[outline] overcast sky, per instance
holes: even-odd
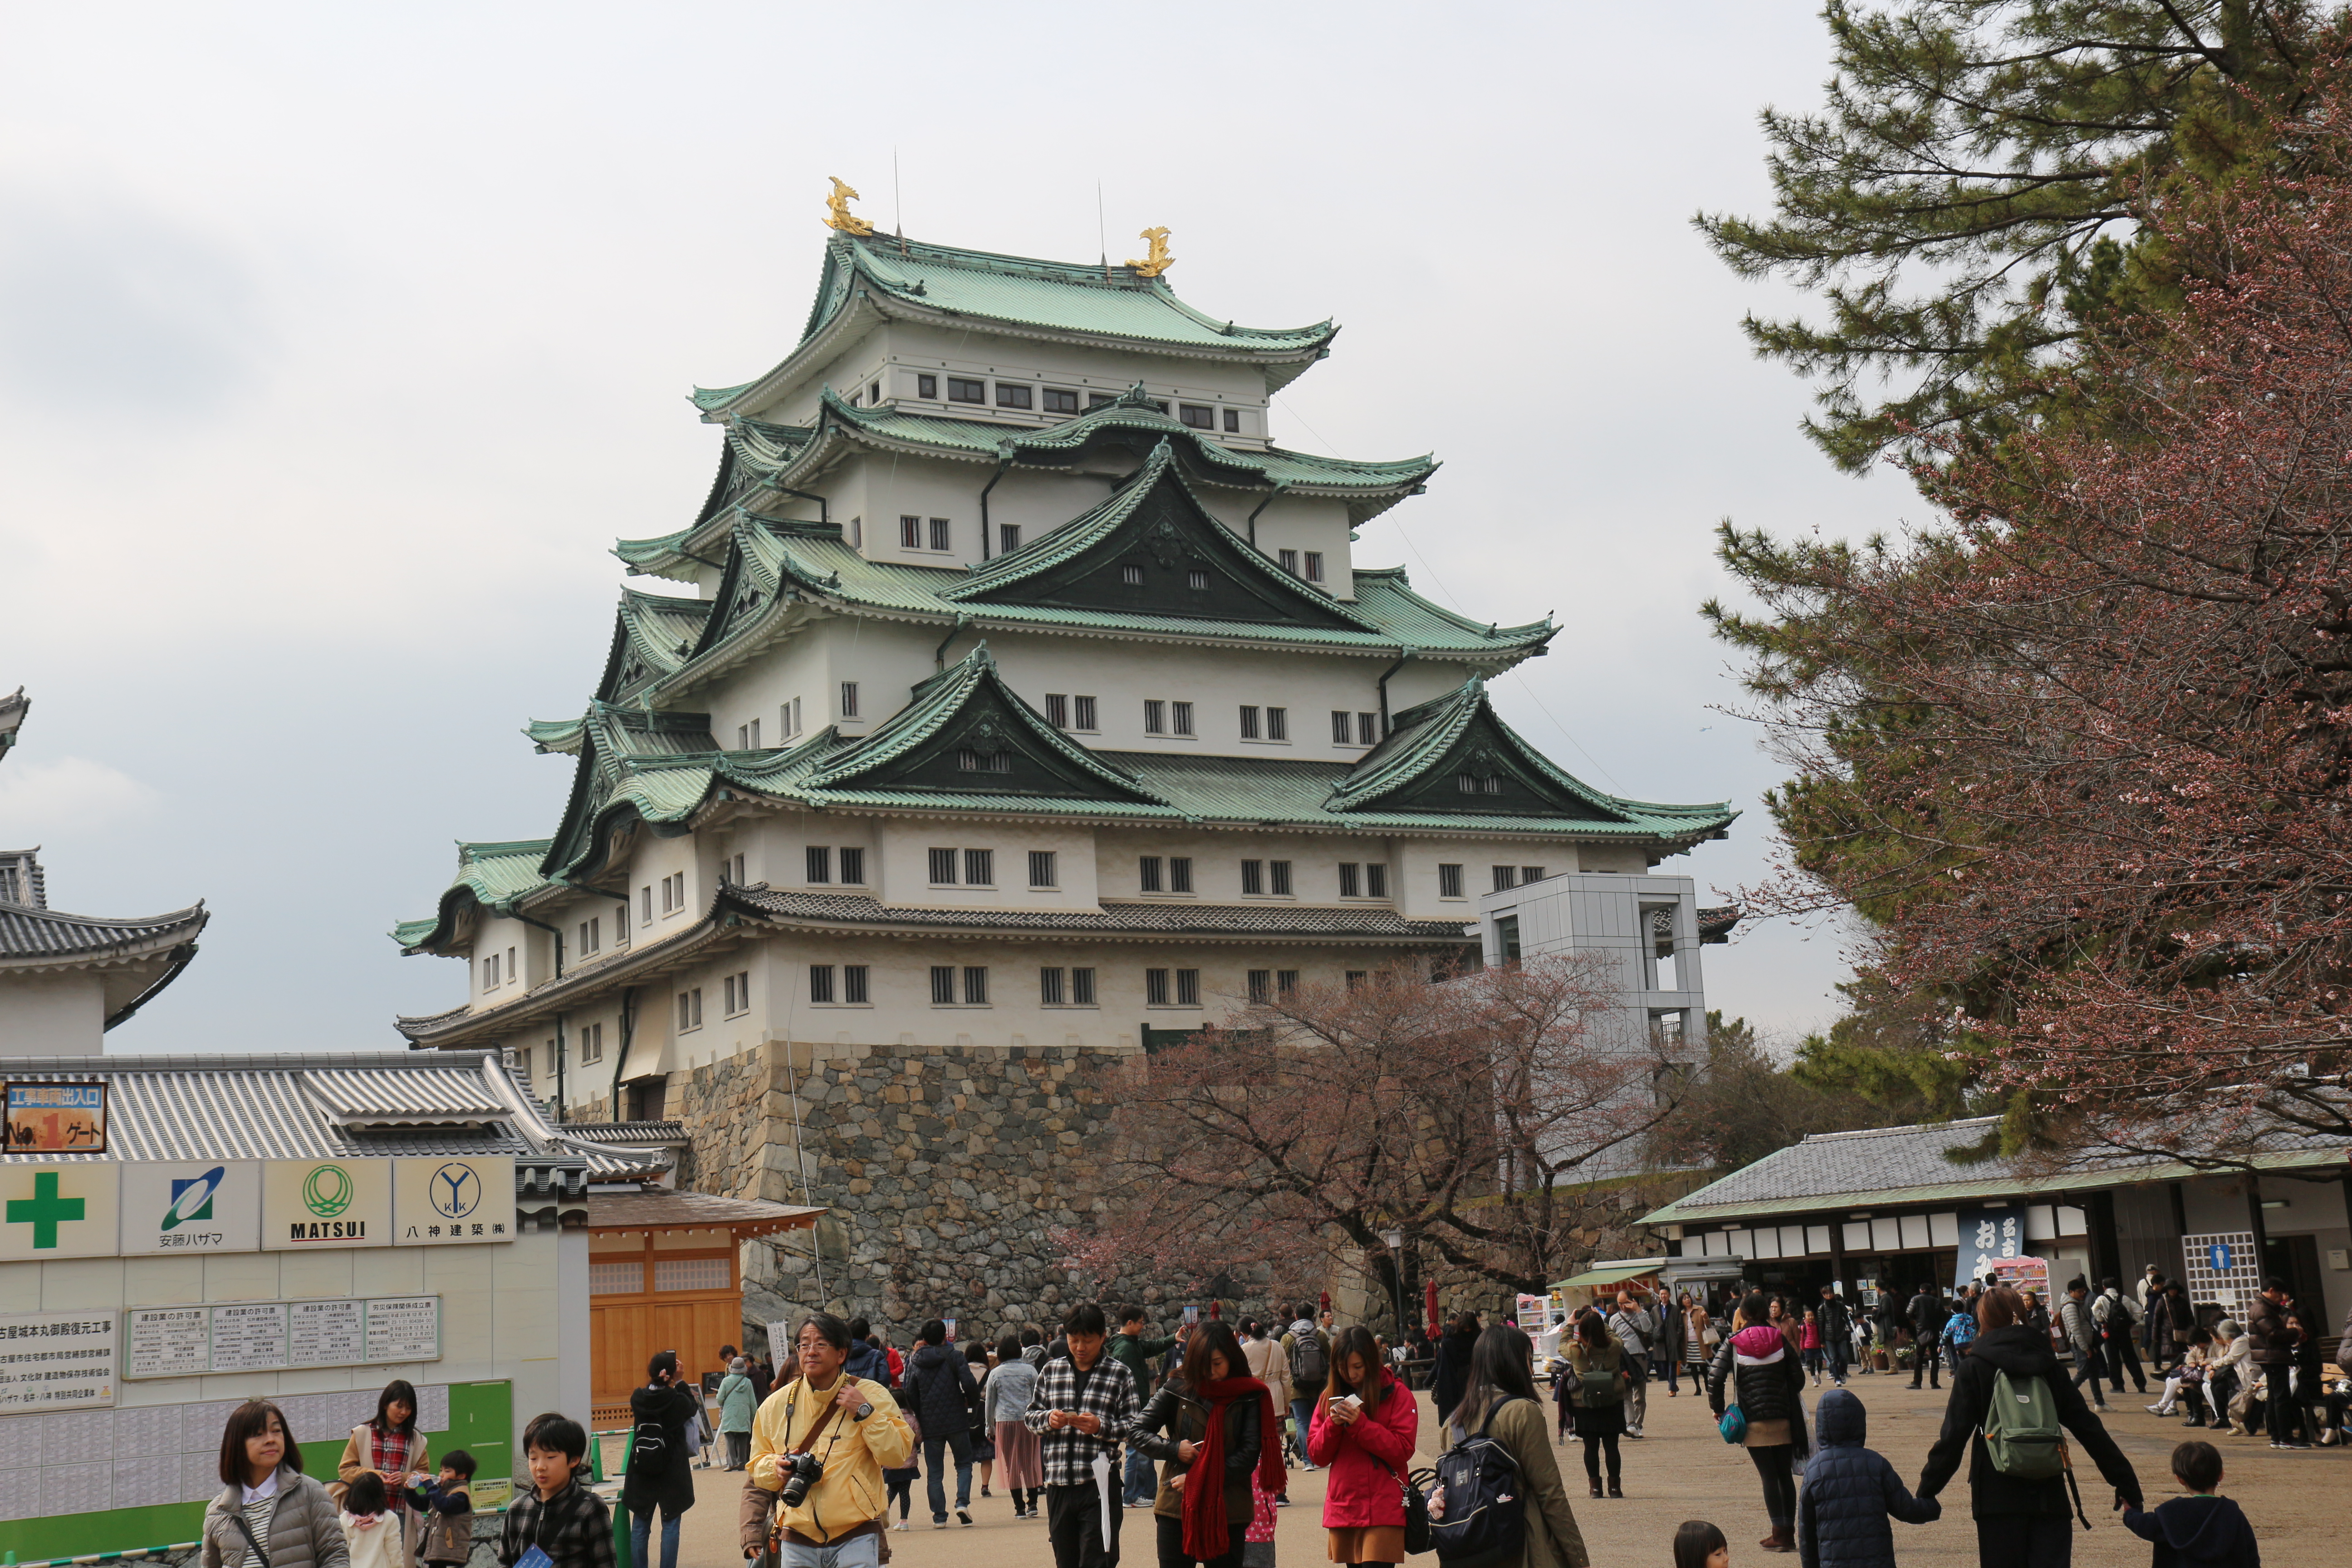
[[[1696,612],[1725,582],[1710,551],[1716,521],[1853,536],[1918,518],[1921,503],[1899,476],[1839,477],[1797,430],[1809,389],[1748,353],[1738,320],[1791,297],[1731,279],[1688,226],[1695,209],[1765,206],[1758,108],[1816,103],[1827,54],[1813,0],[1628,5],[741,5],[64,6],[9,2],[0,60],[0,692],[24,682],[37,704],[22,746],[0,770],[0,847],[42,843],[55,906],[136,916],[205,900],[215,914],[198,961],[155,1007],[109,1037],[119,1052],[391,1047],[393,1014],[439,1011],[464,994],[457,963],[397,955],[388,927],[431,911],[461,838],[541,837],[556,826],[572,763],[532,754],[518,726],[579,711],[603,664],[620,574],[611,541],[683,527],[706,491],[719,442],[683,395],[761,374],[791,347],[814,292],[827,174],[862,189],[866,215],[928,240],[1066,259],[1097,256],[1097,183],[1114,261],[1149,223],[1171,227],[1175,288],[1202,310],[1261,326],[1341,321],[1334,355],[1280,395],[1275,437],[1304,449],[1381,459],[1434,450],[1446,464],[1429,489],[1365,528],[1359,565],[1406,564],[1421,591],[1485,620],[1561,619],[1551,654],[1496,684],[1504,713],[1570,770],[1619,794],[1740,805],[1732,837],[1662,866],[1726,893],[1762,874],[1770,847],[1758,796],[1780,776],[1734,704],[1729,662]],[[1706,957],[1710,1003],[1790,1032],[1832,1018],[1845,950],[1837,931],[1759,928]]]

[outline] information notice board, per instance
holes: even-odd
[[[425,1296],[214,1303],[128,1309],[124,1313],[123,1377],[136,1380],[214,1373],[433,1361],[440,1359],[440,1297]]]

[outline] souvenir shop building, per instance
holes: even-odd
[[[2241,1310],[2263,1275],[2285,1277],[2298,1300],[2323,1302],[2331,1329],[2352,1305],[2352,1149],[2335,1142],[2260,1157],[2257,1173],[2216,1174],[2162,1161],[2090,1163],[2053,1176],[2029,1176],[2009,1160],[1961,1164],[1949,1156],[1979,1142],[1997,1124],[1991,1118],[1812,1135],[1648,1214],[1643,1220],[1673,1257],[1740,1259],[1750,1284],[1812,1292],[1834,1279],[1859,1288],[1869,1300],[1882,1289],[1909,1293],[1925,1280],[1946,1287],[1994,1271],[2027,1279],[2044,1272],[2060,1288],[2074,1275],[2133,1282],[2147,1264],[2188,1283],[2193,1300]]]

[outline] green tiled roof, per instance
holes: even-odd
[[[585,733],[585,720],[576,719],[565,721],[529,721],[523,731],[541,752],[576,754]]]
[[[436,918],[401,922],[389,933],[406,951],[412,952],[449,941],[464,902],[469,900],[482,908],[503,911],[517,900],[548,883],[539,868],[551,844],[549,840],[461,842],[457,845],[459,862],[457,876],[441,898]]]

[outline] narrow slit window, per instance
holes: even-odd
[[[1147,1006],[1163,1007],[1171,1005],[1171,971],[1165,968],[1148,968],[1145,972]]]
[[[823,846],[808,846],[805,850],[806,881],[812,884],[826,884],[832,882],[833,858],[831,847]]]
[[[1144,700],[1143,704],[1143,728],[1147,734],[1162,734],[1166,732],[1165,719],[1165,702],[1160,700]]]
[[[1262,896],[1264,892],[1264,861],[1253,858],[1246,858],[1240,861],[1242,889],[1244,895]]]
[[[830,1004],[835,1001],[835,966],[828,964],[813,964],[809,967],[810,1000],[813,1004]]]
[[[1247,740],[1258,738],[1260,731],[1259,709],[1254,705],[1240,705],[1239,710],[1239,727],[1241,738]]]
[[[930,971],[931,1001],[934,1005],[952,1005],[955,1001],[956,969],[950,965],[932,965]]]
[[[1139,889],[1144,892],[1158,892],[1162,890],[1162,858],[1156,856],[1145,856],[1139,858]]]
[[[1171,857],[1168,861],[1169,874],[1169,890],[1177,893],[1190,893],[1193,891],[1192,872],[1192,859],[1188,857]]]
[[[849,681],[841,683],[840,693],[840,712],[845,719],[854,719],[859,716],[857,682]]]
[[[1269,891],[1273,896],[1287,897],[1292,895],[1292,862],[1285,858],[1267,862]]]
[[[1179,969],[1175,972],[1176,986],[1176,1004],[1181,1006],[1197,1007],[1201,1003],[1200,971],[1196,969]]]
[[[1040,969],[1040,1001],[1042,1005],[1055,1006],[1065,1005],[1065,970],[1059,967],[1046,966]]]
[[[1075,967],[1070,971],[1071,1000],[1074,1005],[1091,1006],[1096,1005],[1095,970],[1091,967]]]
[[[843,1000],[845,1004],[862,1005],[870,1005],[870,966],[863,964],[843,965]]]

